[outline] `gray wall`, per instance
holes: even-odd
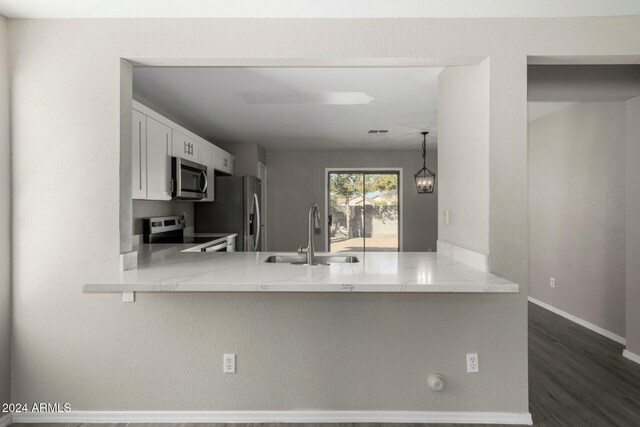
[[[626,228],[626,333],[626,346],[628,350],[640,356],[640,225],[640,169],[638,165],[640,158],[640,96],[625,102],[626,130],[626,210],[625,214]]]
[[[133,212],[133,235],[143,234],[143,218],[155,216],[162,216],[185,215],[186,223],[187,228],[195,225],[194,213],[195,209],[194,202],[174,201],[160,201],[138,200],[133,200],[132,204]]]
[[[286,251],[294,251],[306,242],[309,203],[316,202],[320,208],[323,224],[326,203],[325,196],[325,168],[330,167],[376,168],[393,167],[403,168],[403,179],[401,186],[403,196],[402,205],[404,251],[436,251],[437,229],[437,190],[432,194],[417,194],[413,174],[422,167],[420,144],[420,134],[416,138],[416,151],[369,150],[267,150],[268,172],[268,205],[267,224],[269,237],[267,250]],[[429,151],[427,167],[437,173],[437,151]],[[324,235],[316,237],[317,250],[327,250]]]
[[[569,101],[588,102],[625,101],[632,97],[640,95],[640,65],[530,65],[528,69],[528,101],[556,101],[565,102]]]
[[[489,205],[490,201],[489,176],[489,85],[490,72],[489,60],[485,60],[480,65],[452,67],[443,70],[438,79],[438,140],[439,190],[438,199],[440,220],[438,224],[438,238],[443,241],[484,254],[489,254]],[[445,225],[443,219],[445,209],[449,211],[449,224]]]
[[[623,337],[625,333],[625,107],[623,102],[595,102],[577,104],[529,123],[529,197],[530,219],[530,272],[529,291],[531,296]],[[549,287],[549,277],[556,277],[556,288]]]
[[[11,335],[11,243],[10,239],[11,227],[11,158],[9,120],[9,84],[8,77],[9,73],[8,60],[7,29],[7,20],[0,15],[0,237],[0,385],[0,403],[10,401],[10,357]]]
[[[14,293],[13,400],[31,402],[55,400],[72,402],[75,409],[273,409],[278,408],[375,409],[497,410],[528,411],[526,288],[528,278],[526,56],[536,51],[551,55],[630,55],[640,53],[640,17],[613,17],[580,19],[334,19],[71,20],[10,20],[12,67],[13,176],[20,185],[12,210],[21,223],[14,223]],[[121,304],[119,295],[82,295],[81,284],[118,272],[121,230],[132,225],[131,204],[120,203],[121,186],[130,189],[130,175],[119,175],[122,114],[121,82],[130,81],[126,72],[121,76],[119,58],[131,58],[142,64],[163,63],[162,58],[183,58],[182,63],[196,65],[188,58],[209,58],[209,64],[259,65],[395,65],[460,63],[463,58],[491,57],[490,108],[490,269],[523,285],[519,295],[431,295],[423,297],[396,295],[140,295],[135,304]],[[455,379],[444,394],[430,395],[424,384],[425,375],[437,366]],[[478,347],[486,370],[479,375],[464,375],[464,351]],[[221,349],[238,352],[238,375],[219,375]],[[388,371],[388,363],[400,354],[408,369]],[[87,237],[94,235],[96,222],[107,227],[87,251]],[[364,392],[337,394],[336,382],[347,390]],[[346,353],[332,340],[350,345]],[[61,162],[73,162],[74,168],[59,168]],[[58,227],[61,221],[75,224],[69,229]],[[335,370],[344,360],[357,363]],[[51,145],[52,135],[64,135]],[[35,163],[41,174],[31,174]],[[288,371],[272,367],[295,366]]]

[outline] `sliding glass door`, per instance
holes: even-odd
[[[399,251],[400,219],[400,186],[399,171],[362,171],[358,170],[350,171],[337,170],[328,172],[328,246],[330,252],[361,251]]]

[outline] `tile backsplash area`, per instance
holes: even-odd
[[[186,222],[186,226],[190,227],[194,226],[194,210],[195,212],[194,202],[164,201],[133,200],[133,235],[139,235],[143,233],[143,218],[160,216],[185,215]]]

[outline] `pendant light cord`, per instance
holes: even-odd
[[[427,168],[426,167],[426,134],[423,134],[423,141],[422,146],[423,154],[422,152],[423,164],[423,169]]]

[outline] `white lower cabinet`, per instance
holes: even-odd
[[[135,110],[133,110],[132,123],[132,199],[147,199],[147,155],[146,151],[147,147],[146,128],[147,116]]]
[[[147,117],[147,199],[152,200],[171,200],[171,163],[172,131],[170,127],[165,125],[150,117]]]
[[[236,236],[227,238],[227,252],[236,252],[235,245]]]

